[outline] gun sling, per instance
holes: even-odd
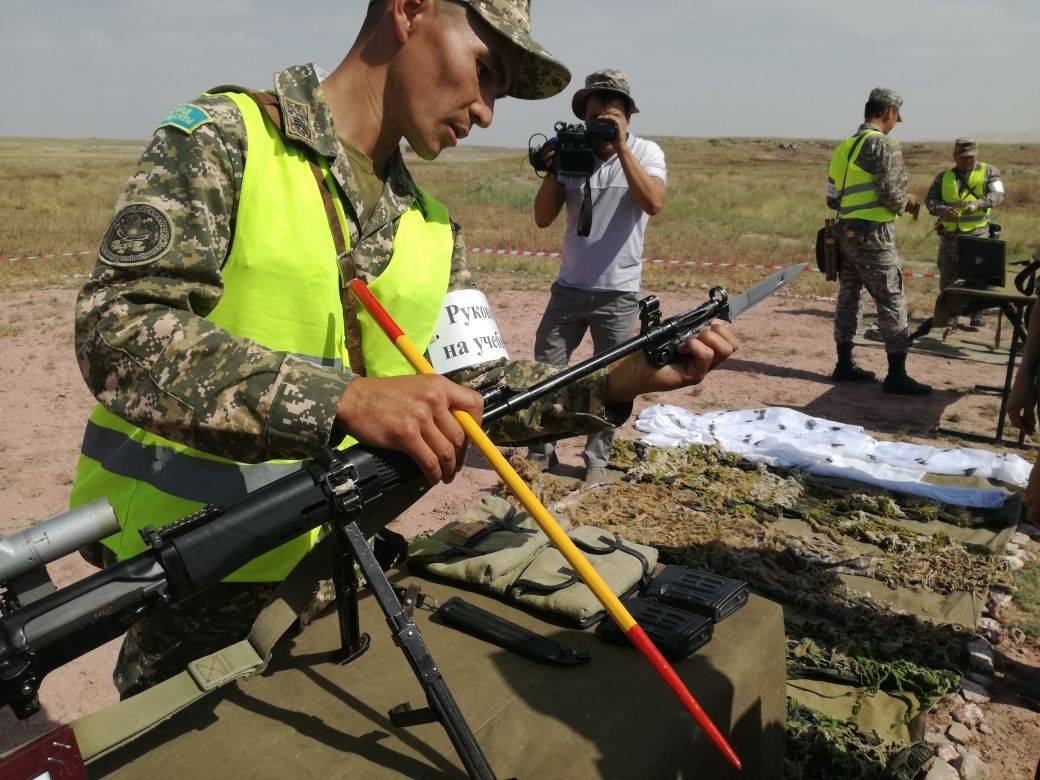
[[[320,580],[329,578],[332,567],[332,540],[328,535],[305,556],[278,588],[269,603],[261,611],[246,639],[190,663],[186,670],[139,694],[76,721],[73,726],[83,759],[88,762],[130,742],[217,689],[231,682],[261,673],[268,664],[273,648],[303,614],[307,616]]]

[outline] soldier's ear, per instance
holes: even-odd
[[[433,0],[388,0],[388,10],[391,20],[395,37],[399,45],[404,45],[415,31],[415,27],[420,21],[420,16],[423,20],[431,15]]]

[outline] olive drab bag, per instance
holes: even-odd
[[[438,577],[472,584],[519,604],[551,613],[581,627],[591,625],[604,617],[605,612],[593,593],[580,580],[529,514],[501,498],[488,496],[432,535],[414,539],[409,546],[409,565],[413,570],[422,569]],[[633,592],[650,577],[659,557],[655,548],[625,541],[616,535],[594,526],[573,527],[565,518],[558,518],[560,525],[616,595],[622,597]]]

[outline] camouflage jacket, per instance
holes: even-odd
[[[908,178],[899,142],[884,135],[873,134],[864,141],[855,162],[861,168],[875,177],[875,187],[879,202],[897,215],[902,213],[907,200]],[[828,182],[836,187],[828,187],[827,204],[829,208],[837,210],[838,206],[837,191],[840,183]],[[873,123],[862,123],[854,135],[858,135],[868,130],[880,130]]]
[[[146,430],[209,452],[245,462],[306,457],[329,441],[339,400],[354,375],[349,371],[315,365],[231,335],[203,318],[216,307],[223,290],[221,270],[231,246],[248,149],[242,117],[233,102],[220,95],[203,95],[158,129],[118,201],[116,213],[99,249],[99,261],[77,301],[75,350],[85,381],[103,406]],[[326,158],[346,200],[354,273],[365,281],[378,277],[388,264],[399,217],[417,200],[416,188],[399,152],[389,163],[386,185],[366,224],[358,224],[363,210],[361,193],[335,130],[314,69],[310,65],[292,67],[275,75],[275,91],[284,115],[286,135]],[[605,374],[601,371],[492,426],[490,433],[500,443],[516,443],[582,433],[625,421],[632,405],[604,405]],[[451,377],[474,388],[499,381],[520,388],[549,375],[554,369],[541,363],[503,360],[458,371]],[[449,290],[472,286],[462,233],[456,227]],[[143,216],[164,227],[146,247],[129,248],[125,239]]]
[[[1000,171],[994,166],[986,164],[987,170],[983,189],[983,193],[973,193],[980,202],[980,208],[996,208],[1004,201],[1003,185],[997,186],[997,183],[1002,181]],[[937,216],[945,207],[942,197],[942,179],[946,172],[945,170],[936,176],[931,185],[925,199],[925,206],[930,214]],[[957,174],[959,188],[964,189],[965,176]],[[978,167],[984,163],[976,163],[975,171]]]

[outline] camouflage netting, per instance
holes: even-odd
[[[746,580],[754,590],[783,604],[788,629],[788,680],[830,681],[848,687],[852,713],[842,721],[801,704],[795,694],[789,696],[786,776],[793,777],[857,778],[901,775],[896,766],[919,754],[920,748],[856,725],[862,707],[875,695],[886,695],[904,701],[902,726],[928,711],[936,700],[959,685],[966,667],[965,646],[975,629],[931,620],[879,601],[849,584],[865,578],[911,594],[982,598],[991,583],[1006,576],[997,569],[997,557],[950,539],[952,531],[999,521],[997,513],[952,507],[855,483],[814,477],[799,471],[754,464],[717,448],[696,446],[685,449],[645,448],[630,442],[616,442],[611,466],[625,470],[624,481],[575,494],[556,504],[554,511],[577,525],[589,523],[661,549],[663,562],[691,566]],[[547,474],[527,474],[545,502],[552,504],[572,490],[571,483]],[[948,523],[951,533],[935,530],[935,521]]]

